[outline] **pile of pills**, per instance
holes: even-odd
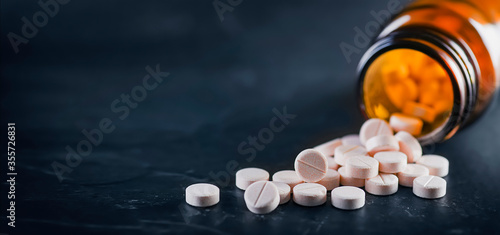
[[[422,155],[422,149],[417,139],[405,131],[392,132],[395,128],[385,121],[380,119],[370,119],[363,124],[358,135],[348,135],[300,152],[295,159],[294,170],[284,170],[274,173],[270,182],[270,175],[267,171],[257,168],[247,168],[239,170],[236,174],[236,185],[240,190],[245,190],[244,200],[249,211],[258,214],[266,214],[292,199],[296,204],[309,207],[323,205],[327,200],[327,192],[331,191],[331,203],[334,207],[345,210],[359,209],[365,205],[365,191],[373,195],[385,196],[396,193],[399,186],[413,187],[413,193],[420,198],[433,199],[443,197],[446,193],[446,181],[442,178],[448,174],[449,163],[446,158],[436,155]],[[193,184],[186,189],[186,202],[193,206],[203,207],[215,205],[219,200],[219,190],[216,186],[208,184]]]

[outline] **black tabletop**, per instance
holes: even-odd
[[[355,68],[366,46],[355,41],[357,28],[366,34],[365,25],[377,21],[373,14],[388,10],[388,1],[166,1],[51,1],[1,1],[1,115],[2,145],[1,232],[9,234],[127,234],[204,233],[208,234],[263,233],[396,233],[489,234],[500,233],[499,217],[500,195],[499,97],[481,118],[446,142],[425,147],[423,152],[444,155],[451,163],[446,196],[436,200],[427,200],[416,197],[409,188],[400,187],[396,195],[380,197],[367,194],[365,206],[359,211],[336,210],[329,201],[321,206],[308,208],[289,202],[268,215],[256,215],[248,211],[243,200],[243,192],[234,186],[234,171],[246,167],[259,167],[271,172],[293,168],[293,160],[300,151],[337,137],[358,132],[363,119],[357,105]],[[220,203],[210,208],[196,208],[185,204],[184,191],[188,185],[201,182],[215,183],[222,190]],[[8,123],[15,123],[15,171],[7,169],[7,151]],[[9,209],[11,200],[15,202],[15,228],[7,226]],[[270,122],[278,118],[283,128],[269,132]],[[351,54],[342,53],[341,43],[357,47]],[[11,188],[11,177],[15,177],[15,200],[7,198]]]

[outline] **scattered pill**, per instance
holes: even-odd
[[[413,187],[413,180],[418,177],[420,176],[424,176],[429,175],[429,169],[424,166],[415,164],[407,164],[406,168],[401,172],[400,171],[397,175],[399,180],[399,184],[406,187]]]
[[[405,131],[399,131],[395,136],[395,137],[399,142],[400,149],[398,150],[406,154],[407,156],[408,163],[412,163],[417,161],[422,155],[422,148],[418,140],[409,133]]]
[[[348,175],[345,167],[340,167],[338,170],[338,172],[340,176],[340,184],[344,186],[365,187],[365,181],[364,179],[360,179],[354,178]]]
[[[238,171],[237,170],[236,177],[236,186],[242,190],[246,190],[247,187],[256,181],[269,180],[269,173],[266,171],[262,169],[258,168],[245,168]]]
[[[448,175],[449,167],[449,161],[445,158],[441,156],[437,155],[423,155],[417,162],[417,164],[422,165],[428,168],[429,170],[429,175],[432,175],[442,177]]]
[[[363,145],[360,139],[359,135],[355,134],[349,134],[351,135],[347,135],[341,138],[342,145],[352,145],[363,146]]]
[[[339,186],[340,182],[340,175],[337,171],[332,169],[328,169],[327,172],[326,176],[321,180],[316,183],[323,185],[327,190],[328,191],[330,191],[335,188]]]
[[[398,151],[399,149],[399,144],[397,139],[392,135],[378,135],[380,136],[375,136],[369,139],[366,143],[366,149],[371,157],[372,156],[376,153],[383,151]]]
[[[336,170],[341,166],[339,165],[338,165],[334,158],[335,157],[327,157],[328,167],[330,169]]]
[[[266,214],[271,212],[276,209],[280,201],[280,197],[278,189],[276,185],[271,182],[267,181],[259,181],[250,185],[247,189],[244,194],[244,198],[247,208],[252,212],[256,214]]]
[[[299,153],[295,160],[295,170],[297,174],[303,181],[308,182],[316,182],[322,179],[326,174],[328,167],[328,163],[326,158],[323,154],[316,150],[312,149],[306,149]]]
[[[302,183],[293,188],[293,201],[298,204],[304,206],[311,206],[309,207],[321,205],[325,203],[327,199],[327,192],[326,188],[322,185],[315,183]]]
[[[434,122],[436,116],[436,112],[430,107],[424,104],[422,104],[414,102],[408,101],[410,102],[406,102],[403,108],[403,113],[407,115],[419,118],[426,122],[430,123]]]
[[[331,195],[332,205],[337,208],[345,210],[353,210],[361,208],[365,205],[365,192],[361,189],[355,187],[349,186],[342,186],[332,190]]]
[[[438,176],[427,175],[429,176],[421,176],[416,178],[413,183],[413,193],[417,196],[422,198],[431,199],[435,199],[443,197],[446,193],[446,184],[447,186],[446,180]]]
[[[342,140],[339,138],[332,140],[317,146],[313,148],[313,149],[317,150],[322,153],[326,156],[334,156],[335,150],[338,147],[342,145]]]
[[[210,184],[202,183],[199,183],[188,186],[185,191],[186,195],[185,194],[185,199],[188,204],[192,206],[199,207],[207,207],[212,206],[218,203],[220,199],[220,191],[218,187],[214,185]]]
[[[396,193],[398,189],[398,178],[395,174],[380,173],[380,174],[372,178],[368,179],[365,180],[365,190],[369,193],[375,195],[390,195]]]
[[[335,151],[335,156],[334,158],[338,165],[345,165],[347,159],[353,156],[363,156],[367,155],[367,152],[365,148],[361,146],[353,145],[343,145],[338,147]]]
[[[297,185],[304,182],[296,173],[294,170],[284,170],[276,172],[272,177],[272,180],[276,182],[282,182],[288,184],[292,190],[296,185]]]
[[[393,129],[393,130],[397,132],[401,131],[405,131],[415,136],[421,135],[420,134],[422,130],[423,124],[424,123],[420,119],[402,114],[398,113],[395,113],[391,115],[390,120],[390,125]]]
[[[277,188],[279,193],[280,201],[279,203],[280,205],[286,203],[290,200],[291,190],[290,186],[288,184],[281,182],[271,182],[276,185]]]
[[[385,173],[397,173],[402,171],[406,168],[407,164],[407,157],[404,153],[396,151],[388,151],[384,152],[379,152],[374,155],[374,157],[379,163],[379,171]]]
[[[385,121],[381,119],[376,118],[372,118],[372,119],[367,120],[362,126],[360,130],[359,137],[360,140],[363,145],[365,145],[367,140],[371,138],[372,137],[380,135],[392,135],[393,133],[392,129],[389,124]]]
[[[379,162],[375,159],[371,157],[367,156],[355,156],[348,159],[345,168],[346,166],[346,172],[348,176],[359,179],[365,179],[374,177],[378,174],[379,166]]]

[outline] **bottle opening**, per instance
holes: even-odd
[[[450,77],[444,68],[435,60],[429,56],[417,50],[402,48],[390,50],[385,52],[379,56],[369,65],[363,78],[362,95],[365,112],[368,118],[379,118],[392,122],[391,117],[395,119],[402,120],[412,124],[412,128],[406,130],[418,138],[426,135],[443,126],[447,121],[451,115],[454,103],[454,96],[453,87]]]

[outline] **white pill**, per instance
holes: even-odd
[[[348,186],[363,187],[365,186],[365,181],[364,179],[360,179],[354,178],[348,175],[346,171],[346,167],[341,167],[338,170],[339,175],[340,173],[340,184],[344,186]]]
[[[328,191],[330,191],[335,188],[339,186],[340,182],[340,175],[337,171],[332,169],[328,169],[327,172],[326,176],[321,180],[316,183],[323,185],[327,190]]]
[[[185,191],[186,194],[185,199],[188,204],[192,206],[201,207],[207,207],[212,206],[218,203],[220,199],[220,191],[218,187],[214,185],[210,184],[202,183],[197,183],[199,184],[194,184],[187,187]]]
[[[405,131],[399,131],[395,136],[395,137],[399,142],[400,149],[398,150],[406,154],[407,156],[408,163],[412,163],[417,161],[422,155],[422,148],[418,140],[415,138],[409,133]]]
[[[366,149],[371,157],[372,156],[376,153],[383,151],[398,151],[399,149],[399,144],[397,139],[392,135],[378,135],[380,136],[375,136],[366,141]]]
[[[285,203],[289,201],[290,200],[291,190],[290,186],[288,184],[281,182],[271,182],[275,184],[278,189],[279,194],[280,198],[280,202],[279,203],[280,205]]]
[[[385,152],[379,152],[374,155],[374,157],[379,163],[379,171],[385,173],[397,173],[402,171],[406,168],[407,164],[407,157],[404,153],[396,151],[389,151]]]
[[[375,159],[373,157],[365,156],[356,156],[349,158],[346,163],[346,172],[348,176],[359,179],[366,179],[374,177],[378,174],[379,168],[379,162]]]
[[[351,134],[349,135],[343,136],[341,139],[342,145],[352,145],[363,146],[363,143],[362,143],[358,134]]]
[[[325,187],[319,184],[315,183],[302,183],[293,188],[293,201],[298,204],[304,206],[316,206],[321,205],[325,203],[327,198],[327,191]]]
[[[392,174],[380,173],[380,174],[372,178],[368,179],[366,179],[365,184],[365,190],[369,193],[375,195],[390,195],[396,193],[398,189],[398,178],[396,175]]]
[[[338,147],[335,151],[335,156],[334,158],[338,165],[345,165],[347,159],[353,156],[363,156],[367,155],[367,152],[365,148],[361,146],[353,145],[343,145]]]
[[[448,175],[449,169],[449,161],[445,158],[441,156],[437,155],[423,155],[417,162],[417,164],[422,165],[428,168],[429,170],[429,175],[432,175],[442,177]]]
[[[328,157],[329,156],[334,156],[336,148],[342,145],[342,142],[340,138],[335,139],[322,144],[315,147],[314,148],[314,149],[319,151]]]
[[[417,118],[398,113],[395,113],[391,115],[389,122],[394,131],[398,132],[401,131],[406,131],[411,134],[415,136],[420,135],[423,125],[423,121]]]
[[[358,209],[364,206],[365,202],[365,192],[361,189],[355,187],[349,186],[342,186],[332,190],[331,195],[332,205],[337,208],[345,210],[353,210]]]
[[[326,158],[323,154],[316,150],[312,149],[306,149],[299,153],[295,160],[295,170],[297,174],[303,181],[308,182],[316,182],[322,179],[326,174],[328,167],[328,163]]]
[[[294,170],[284,170],[276,172],[272,177],[272,180],[276,182],[282,182],[288,184],[292,190],[296,185],[297,185],[304,182],[296,173]]]
[[[330,169],[336,170],[341,166],[336,163],[338,162],[336,162],[334,157],[327,157],[328,167]]]
[[[269,180],[269,173],[266,171],[262,169],[258,168],[245,168],[238,171],[237,170],[236,177],[236,186],[242,190],[246,190],[247,187],[256,181]]]
[[[436,176],[429,175],[427,176],[421,176],[416,178],[413,183],[413,193],[417,196],[423,198],[430,199],[434,199],[443,197],[446,193],[446,187],[447,183],[443,178]]]
[[[362,126],[360,130],[359,137],[360,140],[363,145],[365,145],[367,140],[371,138],[372,137],[380,135],[393,135],[393,131],[389,124],[385,121],[381,119],[376,118],[372,118],[372,119],[367,120]]]
[[[252,212],[256,214],[266,214],[271,212],[278,207],[280,201],[280,197],[278,189],[276,185],[271,182],[267,181],[259,181],[250,185],[247,189],[244,194],[244,198],[247,208]]]
[[[406,187],[413,187],[413,180],[418,177],[423,176],[429,175],[429,170],[425,166],[414,164],[407,164],[406,168],[401,172],[400,171],[397,175],[399,180],[399,184]]]

